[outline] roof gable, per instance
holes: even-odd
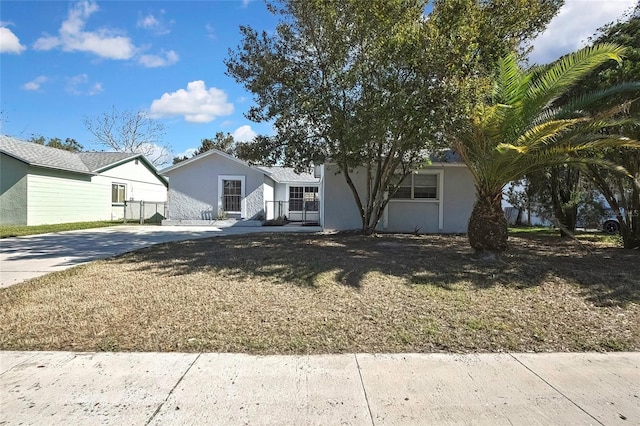
[[[247,167],[258,171],[262,173],[266,173],[264,171],[252,166],[248,163],[233,156],[222,151],[216,149],[212,149],[203,153],[195,155],[189,159],[181,161],[158,172],[163,175],[171,172],[175,170],[189,165],[195,162],[197,162],[214,155],[218,155],[222,157],[230,160]]]

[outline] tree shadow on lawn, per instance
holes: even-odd
[[[477,257],[469,247],[465,236],[447,235],[410,235],[384,234],[372,237],[350,234],[321,235],[303,234],[251,234],[162,244],[117,257],[116,261],[125,264],[137,263],[137,270],[172,276],[186,275],[198,272],[213,272],[221,274],[230,280],[258,278],[280,284],[291,284],[303,287],[316,287],[326,279],[357,289],[371,279],[371,273],[378,273],[387,279],[397,279],[408,285],[431,285],[453,290],[460,284],[469,284],[481,289],[499,285],[516,289],[524,289],[557,280],[565,280],[580,286],[588,300],[599,306],[622,305],[640,301],[640,253],[614,248],[592,248],[589,252],[569,240],[557,238],[543,238],[511,237],[509,250],[495,262],[488,262]]]

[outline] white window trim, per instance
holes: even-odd
[[[128,186],[126,183],[118,182],[113,182],[112,180],[111,185],[111,191],[113,191],[113,186],[116,185],[120,186],[124,186],[125,191],[124,196],[124,200],[121,202],[113,202],[113,198],[111,203],[113,207],[114,206],[124,206],[127,200]]]
[[[438,192],[436,198],[425,198],[399,199],[389,198],[387,203],[438,203],[438,223],[439,231],[443,231],[444,227],[444,205],[443,201],[444,195],[444,170],[426,170],[424,171],[418,171],[417,174],[433,174],[437,175],[437,188]],[[386,229],[388,225],[388,209],[386,206],[383,215],[383,228]],[[413,180],[412,182],[412,192],[413,190]]]
[[[218,207],[217,211],[221,211],[223,207],[222,199],[223,195],[223,180],[241,180],[241,211],[227,211],[226,213],[236,214],[240,214],[241,218],[245,217],[246,208],[245,204],[246,178],[244,175],[218,175],[218,180],[217,203]]]
[[[412,175],[416,174],[420,174],[437,175],[437,198],[409,198],[411,199],[403,198],[389,198],[389,202],[398,203],[417,203],[439,203],[443,195],[443,170],[434,170],[430,171],[423,171],[413,172]],[[413,184],[413,178],[412,181],[412,194],[414,189]]]
[[[322,205],[323,203],[319,200],[323,199],[321,197],[320,185],[315,183],[311,184],[288,183],[285,185],[286,189],[285,199],[287,207],[287,212],[292,211],[298,213],[299,211],[289,209],[290,197],[290,187],[303,187],[303,197],[305,192],[304,189],[306,187],[314,187],[318,188],[318,192],[317,190],[319,204]],[[318,214],[319,212],[321,210],[318,210]]]

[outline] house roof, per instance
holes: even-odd
[[[0,152],[10,156],[29,165],[90,175],[95,175],[105,170],[136,158],[141,159],[150,170],[166,185],[166,179],[159,175],[155,169],[142,154],[111,152],[71,152],[34,143],[3,135],[0,135]]]
[[[279,183],[299,182],[318,183],[319,179],[308,173],[296,173],[293,168],[281,167],[276,167],[254,166],[248,163],[222,151],[216,149],[212,149],[204,153],[199,154],[171,166],[160,171],[163,175],[171,172],[177,169],[188,165],[213,155],[218,155],[257,171],[262,173]]]
[[[463,163],[462,157],[455,151],[451,149],[445,149],[430,155],[430,160],[435,163]]]
[[[9,136],[0,135],[0,151],[25,163],[30,165],[67,171],[85,174],[94,174],[76,153],[50,147],[20,140]]]
[[[97,172],[114,165],[140,156],[140,154],[125,153],[119,152],[79,152],[77,154],[85,165],[92,171]]]
[[[314,177],[314,175],[310,173],[300,173],[296,172],[294,168],[273,166],[275,167],[258,166],[257,168],[262,170],[266,172],[271,178],[280,183],[298,183],[296,182],[305,183],[303,182],[311,183],[315,183],[319,182],[319,178]]]

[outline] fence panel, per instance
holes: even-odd
[[[319,201],[310,201],[294,200],[294,202],[280,201],[266,201],[265,204],[266,219],[269,221],[294,222],[300,222],[304,224],[315,224],[319,223]]]
[[[162,220],[166,218],[166,202],[129,201],[125,201],[125,207],[124,222],[133,221],[141,223],[161,223]]]

